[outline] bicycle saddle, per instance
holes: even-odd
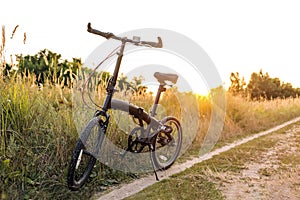
[[[158,81],[159,82],[165,84],[165,81],[170,81],[174,84],[176,84],[178,77],[178,75],[169,73],[164,73],[156,72],[155,71],[154,76]]]

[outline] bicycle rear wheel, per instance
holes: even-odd
[[[71,160],[69,165],[67,177],[67,183],[70,190],[77,190],[82,187],[82,186],[86,181],[91,173],[92,170],[96,162],[96,158],[101,146],[104,136],[104,134],[100,126],[99,119],[98,117],[94,117],[88,124],[82,133],[77,143],[73,152]]]
[[[166,133],[160,132],[155,138],[153,146],[155,151],[151,152],[151,157],[157,169],[166,169],[170,167],[175,161],[180,153],[182,141],[182,129],[180,123],[175,117],[170,116],[166,117],[162,120],[163,124],[171,127],[172,129],[171,133]]]

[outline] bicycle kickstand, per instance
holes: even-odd
[[[154,145],[150,144],[150,159],[153,169],[156,179],[156,181],[160,181],[159,180],[155,167],[154,162],[152,158],[151,154],[154,150],[153,146]]]

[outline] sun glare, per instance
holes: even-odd
[[[146,86],[149,93],[151,92],[154,97],[156,95],[159,84],[153,75],[155,72],[170,73],[178,75],[178,81],[173,85],[177,87],[179,92],[191,92],[197,95],[202,96],[207,96],[210,90],[207,86],[206,81],[200,72],[194,68],[191,64],[185,61],[181,58],[167,52],[159,51],[154,51],[148,50],[146,51],[139,51],[132,53],[128,53],[122,62],[122,66],[120,69],[120,73],[122,73],[128,77],[128,80],[141,76],[144,78],[142,85]],[[111,73],[114,67],[114,66],[113,63],[110,67]]]
[[[156,96],[157,92],[159,86],[157,85],[147,85],[146,88],[147,86],[147,91],[146,89],[147,93],[148,93],[154,97]]]

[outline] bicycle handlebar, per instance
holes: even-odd
[[[151,42],[141,41],[140,43],[143,45],[149,45],[156,48],[162,48],[163,44],[162,43],[162,39],[159,37],[157,37],[158,41],[157,43],[155,42]]]
[[[94,34],[99,35],[106,38],[107,39],[108,39],[114,36],[114,34],[112,33],[106,32],[106,33],[92,28],[91,25],[91,23],[88,23],[87,27],[87,31]]]
[[[104,32],[94,29],[91,27],[91,23],[88,23],[87,27],[87,31],[94,34],[99,35],[107,39],[113,38],[111,39],[119,40],[123,42],[128,42],[138,46],[149,46],[157,48],[162,48],[163,44],[162,43],[162,39],[159,37],[157,37],[158,41],[159,42],[157,42],[139,41],[138,39],[138,41],[126,38],[127,37],[120,37],[116,36],[112,33],[108,32]]]

